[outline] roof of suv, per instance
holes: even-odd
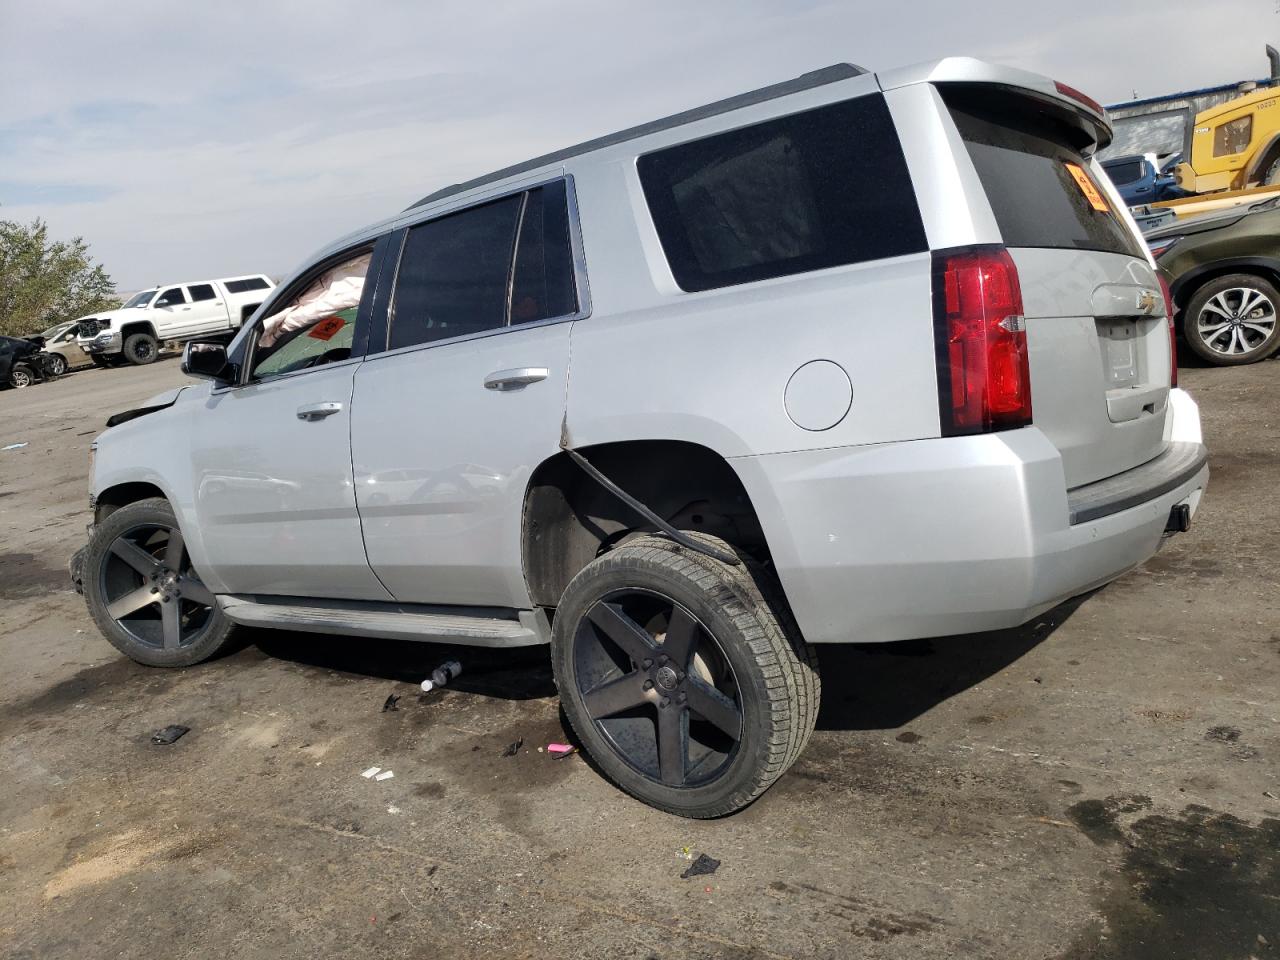
[[[845,61],[812,71],[793,79],[773,84],[590,140],[510,166],[463,183],[451,185],[426,196],[410,206],[409,210],[484,186],[543,166],[675,127],[716,116],[752,105],[868,73],[867,69]]]

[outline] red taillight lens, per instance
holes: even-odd
[[[1170,353],[1170,388],[1177,387],[1178,383],[1178,371],[1176,337],[1176,329],[1174,321],[1174,304],[1169,286],[1164,277],[1160,275],[1159,280],[1164,300],[1165,312],[1168,319],[1168,330]]]
[[[1032,419],[1030,375],[1022,298],[1016,267],[1008,251],[1000,247],[935,252],[933,262],[933,294],[942,435],[953,436],[1026,426]]]
[[[1100,103],[1073,87],[1063,83],[1055,81],[1055,87],[1059,93],[1085,106],[1100,116],[1105,116],[1105,110]]]

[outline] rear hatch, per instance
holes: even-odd
[[[1024,306],[1031,379],[1033,422],[1060,451],[1069,489],[1097,481],[1147,462],[1163,452],[1170,377],[1169,331],[1159,281],[1147,261],[1145,249],[1100,185],[1106,176],[1086,158],[1094,144],[1082,126],[1069,122],[1069,107],[1057,108],[1013,90],[985,85],[942,85],[938,86],[982,182],[1004,242],[1017,266]]]

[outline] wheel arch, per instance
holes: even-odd
[[[133,321],[121,326],[120,331],[122,341],[131,335],[138,333],[145,333],[154,337],[158,337],[154,325],[148,320],[141,321]]]
[[[665,439],[637,439],[602,443],[576,449],[611,480],[674,526],[716,535],[766,562],[770,552],[754,502],[730,461],[711,448],[689,441]],[[603,488],[562,451],[542,461],[532,473],[525,489],[521,526],[521,564],[529,594],[536,606],[555,607],[571,579],[593,559],[634,535],[653,532],[652,524]]]
[[[1251,182],[1266,174],[1272,164],[1280,159],[1280,133],[1276,133],[1270,138],[1265,147],[1255,153],[1255,158],[1247,169],[1245,176],[1245,184]]]
[[[106,488],[92,500],[95,522],[100,523],[108,516],[123,507],[135,502],[156,497],[171,501],[166,492],[154,483],[143,481],[128,481],[118,483]]]
[[[1171,293],[1178,309],[1184,309],[1197,291],[1206,284],[1223,276],[1240,273],[1256,275],[1280,287],[1280,260],[1263,257],[1245,257],[1219,260],[1193,269],[1179,276],[1171,285]]]

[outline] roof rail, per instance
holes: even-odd
[[[505,168],[475,179],[443,188],[419,200],[406,209],[412,209],[505,179],[536,168],[618,144],[650,134],[720,115],[742,108],[869,73],[865,68],[851,63],[839,63],[805,73],[793,79],[770,85],[594,139]]]

